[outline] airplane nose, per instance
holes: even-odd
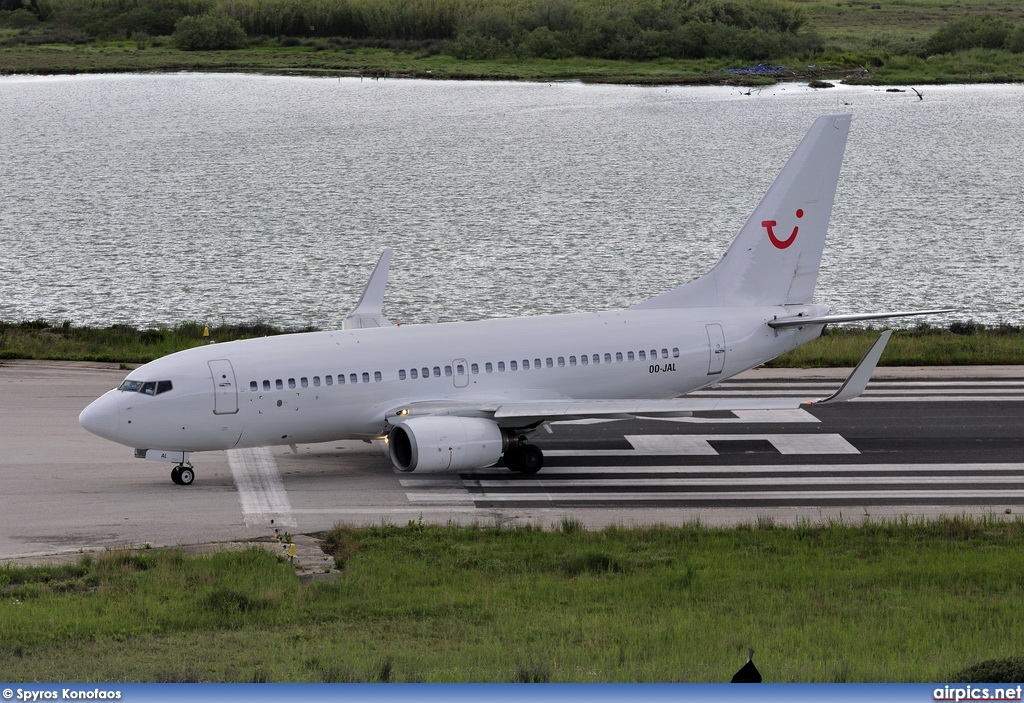
[[[111,391],[92,402],[80,413],[79,420],[80,426],[91,433],[109,440],[116,441],[119,429],[119,405],[116,397],[110,396],[117,391]]]

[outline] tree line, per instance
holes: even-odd
[[[823,38],[806,27],[807,17],[802,8],[782,0],[0,0],[0,25],[22,30],[25,42],[42,28],[87,40],[169,36],[183,49],[227,49],[270,40],[295,43],[295,39],[343,39],[349,43],[402,47],[428,42],[436,49],[462,59],[586,57],[629,60],[726,58],[763,62],[783,56],[811,57],[825,48]],[[957,20],[935,32],[919,49],[923,56],[980,47],[1024,52],[1024,29],[989,14]]]

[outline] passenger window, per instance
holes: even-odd
[[[444,372],[446,377],[451,377],[453,374],[453,370],[451,365],[446,365],[444,368]]]
[[[428,367],[423,367],[421,371],[422,378],[426,379],[430,377],[430,372]]]
[[[623,356],[622,352],[616,352],[616,362],[618,363],[622,363],[623,361]]]
[[[589,359],[588,355],[583,354],[585,355],[581,355],[580,360],[581,365],[585,366],[589,364]]]
[[[301,377],[300,379],[300,383],[301,387],[306,388],[308,387],[308,378],[306,377]]]
[[[612,359],[611,358],[611,354],[609,353],[605,353],[604,355],[604,359],[605,363],[611,363]]]
[[[399,380],[406,380],[406,370],[404,369],[400,369],[398,373],[399,377]]]
[[[328,374],[325,378],[326,384],[328,386],[332,386],[333,384],[333,376]]]
[[[638,359],[642,361],[646,360],[646,354],[644,350],[640,350],[638,353]]]
[[[650,352],[650,359],[653,360],[657,359],[657,350],[653,348]]]
[[[358,382],[358,375],[355,373],[351,373],[349,376],[349,382],[353,384],[359,383]]]
[[[497,368],[499,372],[504,372],[505,370],[505,362],[503,361],[499,361],[497,365]]]
[[[485,365],[485,369],[486,373],[492,373],[493,371],[493,366],[491,362],[486,362]]]
[[[170,380],[158,381],[157,389],[156,393],[159,394],[172,390],[172,383]]]
[[[663,348],[661,351],[662,358],[668,359],[667,358],[669,357],[668,350],[667,348]]]
[[[440,377],[441,375],[440,367],[436,366],[434,367],[433,368],[433,373],[434,377]]]
[[[464,364],[460,363],[456,365],[456,373],[461,376],[461,375],[465,375],[466,371]]]
[[[558,366],[560,367],[564,367],[565,365],[565,358],[561,356],[559,356],[557,360],[558,360]]]
[[[346,382],[346,378],[344,374],[339,374],[337,378],[338,384],[343,386]]]
[[[627,360],[631,362],[635,360],[634,352],[633,351],[629,351],[628,353],[627,351]]]
[[[258,383],[255,381],[251,381],[250,384],[250,391],[258,391]]]
[[[474,363],[471,364],[471,373],[475,375],[479,374],[479,368],[478,364],[474,362]]]
[[[676,347],[672,349],[672,354],[673,358],[678,358],[680,354],[679,348],[677,347]]]
[[[577,360],[576,356],[570,354],[569,359],[569,365],[572,367],[576,366],[577,362]]]
[[[288,386],[290,389],[294,389],[296,387],[296,383],[294,378],[289,378],[288,381]]]
[[[271,389],[271,385],[270,381],[265,379],[262,383],[263,385],[263,390],[269,391]]]
[[[382,380],[382,372],[378,371],[374,371],[374,378],[375,382],[381,382]]]
[[[410,378],[413,379],[417,379],[418,377],[418,370],[415,368],[411,368],[409,374],[410,372]]]
[[[518,366],[516,361],[512,360],[509,365],[510,371],[514,371],[518,370]]]
[[[321,384],[321,380],[319,376],[314,376],[313,379],[313,386],[318,388]]]
[[[364,383],[368,383],[369,381],[369,373],[367,372],[362,372],[362,382]]]
[[[545,361],[546,367],[550,369],[551,368],[553,368],[553,360],[551,357],[547,357]]]
[[[275,382],[276,388],[279,390],[284,388],[282,379],[276,379]]]
[[[534,359],[534,363],[533,365],[535,369],[540,369],[541,367],[541,359],[537,358]]]
[[[594,364],[600,364],[600,355],[598,354],[594,354],[592,359]]]

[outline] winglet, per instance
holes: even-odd
[[[382,315],[382,308],[390,264],[394,250],[388,247],[383,251],[377,264],[366,285],[356,306],[348,315],[342,323],[342,329],[351,329],[390,326],[390,321]]]
[[[891,330],[886,330],[879,337],[857,365],[841,387],[833,395],[812,404],[819,405],[845,401],[859,396],[865,389],[891,335]]]

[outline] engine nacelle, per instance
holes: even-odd
[[[484,468],[495,464],[499,459],[506,445],[505,435],[495,422],[487,419],[450,416],[423,416],[410,418],[394,426],[388,434],[389,454],[396,469],[403,471],[437,472]]]

